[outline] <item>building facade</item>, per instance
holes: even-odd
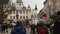
[[[48,20],[49,18],[49,12],[50,14],[49,7],[49,0],[47,0],[44,2],[44,6],[43,11],[44,9],[43,14],[43,19],[44,19]],[[45,15],[47,16],[44,16]]]
[[[44,7],[40,11],[38,15],[40,15],[40,19],[42,19],[45,20],[47,22],[48,20],[52,20],[50,18],[53,13],[53,0],[45,0],[45,2],[44,2]],[[50,22],[48,22],[49,24]],[[46,23],[47,24],[47,23]]]
[[[55,18],[57,11],[60,11],[60,0],[46,0],[44,3],[44,8],[41,9],[38,15],[39,15],[39,17],[46,20],[47,21]],[[43,12],[43,13],[42,14],[42,12]]]
[[[9,2],[9,0],[0,0],[0,21],[1,23],[5,20],[7,16],[6,13],[7,9],[6,8]],[[5,10],[5,11],[4,12],[4,10]]]
[[[44,8],[40,10],[38,14],[39,19],[42,19],[43,17],[44,12]]]
[[[46,14],[47,21],[49,18],[50,20],[51,14],[52,16],[54,12],[53,9],[53,0],[46,0],[44,3],[44,14]]]
[[[27,20],[33,18],[31,16],[32,16],[32,10],[31,10],[31,7],[28,5],[28,7],[25,7],[23,4],[22,0],[18,0],[16,1],[16,4],[13,3],[16,9],[13,10],[13,9],[11,9],[9,10],[9,15],[8,15],[7,19],[10,19],[11,20],[11,19],[13,20],[16,21],[16,20]],[[16,5],[16,6],[15,5]],[[11,7],[10,8],[11,8]]]
[[[54,8],[54,12],[59,11],[60,11],[60,0],[53,0],[54,7],[52,8]]]
[[[38,15],[37,10],[38,12],[37,5],[35,5],[35,7],[32,17],[32,24],[33,24],[37,25],[39,18],[38,20]]]

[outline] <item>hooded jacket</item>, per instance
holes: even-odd
[[[11,34],[26,34],[26,29],[22,26],[18,25],[16,26],[12,29]]]

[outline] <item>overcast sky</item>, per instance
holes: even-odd
[[[46,0],[22,0],[25,6],[27,7],[29,4],[33,10],[35,7],[35,5],[37,5],[38,11],[42,9],[43,7],[43,2]],[[17,0],[12,0],[14,2]]]

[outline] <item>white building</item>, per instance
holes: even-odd
[[[38,15],[37,10],[38,12],[37,5],[35,5],[35,7],[32,18],[32,24],[33,24],[37,25],[39,18],[38,20]]]
[[[12,7],[10,5],[9,9],[10,7],[9,12],[9,14],[7,18],[7,19],[11,19],[16,21],[17,20],[17,16],[16,16],[18,13],[18,20],[20,20],[31,19],[32,17],[31,18],[32,14],[32,11],[30,6],[28,4],[28,7],[25,7],[23,4],[22,0],[17,0],[15,5],[13,2],[13,4],[16,8],[16,10],[10,8]]]

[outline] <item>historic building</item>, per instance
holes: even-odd
[[[45,0],[45,2],[44,2],[44,7],[40,10],[39,14],[38,14],[41,20],[42,19],[45,20],[46,22],[51,19],[50,18],[53,13],[53,0]],[[49,23],[49,22],[48,22]],[[47,24],[47,23],[46,23]]]
[[[53,4],[54,12],[59,11],[60,11],[60,0],[53,0]]]
[[[43,8],[39,11],[38,15],[39,19],[42,19],[43,17],[44,12],[44,8]]]
[[[7,9],[9,1],[10,0],[0,0],[0,23],[1,23],[6,19],[7,15]]]
[[[38,20],[38,15],[37,10],[38,12],[37,5],[35,5],[35,7],[32,17],[32,24],[33,24],[37,25],[39,18]]]
[[[60,0],[46,0],[44,3],[44,5],[45,11],[44,11],[47,15],[48,19],[49,18],[54,14],[55,15],[57,11],[60,11]],[[45,9],[45,7],[46,7],[46,8]]]
[[[38,14],[40,19],[45,19],[47,21],[55,18],[57,10],[58,11],[60,11],[60,0],[45,0],[44,5],[44,7],[42,8]]]
[[[49,18],[50,20],[50,17],[53,13],[53,0],[46,0],[44,3],[44,9],[43,7],[44,13],[46,16],[47,21]]]
[[[32,14],[32,11],[30,5],[27,6],[29,7],[25,7],[22,1],[23,0],[17,0],[16,3],[12,3],[12,5],[13,7],[10,6],[9,9],[10,7],[9,12],[9,14],[7,18],[7,19],[16,21],[17,20],[31,20],[32,16],[31,18]],[[15,6],[15,7],[14,8],[14,6]]]
[[[38,14],[40,19],[43,19],[48,20],[49,18],[49,12],[50,14],[49,7],[49,0],[46,0],[44,3],[44,7],[40,10],[39,14]]]

